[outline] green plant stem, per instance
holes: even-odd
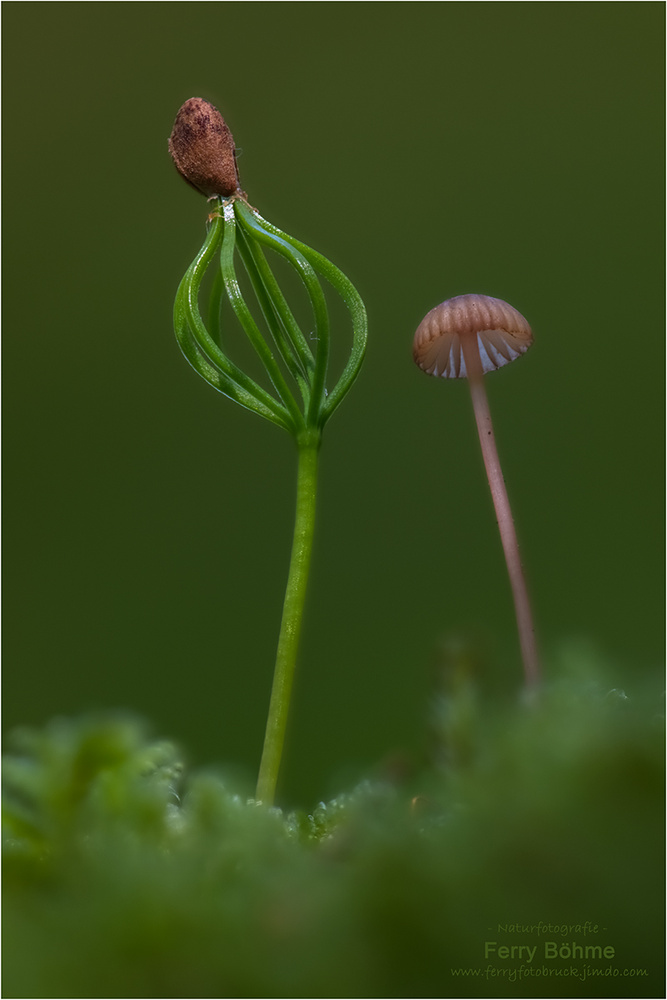
[[[311,559],[315,520],[317,479],[320,436],[318,430],[305,431],[297,440],[298,460],[295,527],[279,637],[271,696],[264,743],[257,784],[256,799],[268,807],[273,804],[283,748],[300,635]]]

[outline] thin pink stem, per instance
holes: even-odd
[[[540,679],[540,667],[533,620],[526,582],[520,557],[517,536],[497,450],[477,344],[468,345],[464,343],[463,349],[474,412],[485,466],[495,510],[513,595],[526,681],[529,687],[534,687]]]

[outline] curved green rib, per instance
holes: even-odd
[[[222,349],[222,336],[220,323],[221,319],[221,310],[225,289],[220,269],[216,267],[208,304],[207,315],[208,327],[212,338],[218,347]]]
[[[367,342],[368,329],[366,309],[360,295],[346,275],[321,254],[300,241],[282,231],[255,212],[256,218],[263,228],[290,244],[302,254],[315,270],[327,280],[342,298],[350,313],[353,326],[353,339],[350,357],[335,387],[329,391],[324,407],[324,420],[328,419],[350,389],[358,374],[364,358]]]
[[[222,219],[216,217],[207,234],[206,240],[179,285],[174,306],[174,326],[177,340],[185,357],[200,375],[216,389],[250,410],[294,432],[293,422],[286,408],[227,358],[209,334],[199,312],[198,303],[199,290],[205,272],[222,238]]]
[[[315,360],[299,327],[276,281],[260,246],[244,235],[243,228],[237,230],[237,245],[265,319],[286,366],[299,387],[306,410],[310,399],[310,378],[315,366]]]
[[[243,200],[237,200],[234,207],[236,215],[244,229],[251,237],[268,246],[285,258],[297,271],[310,298],[314,313],[317,348],[311,386],[311,397],[307,417],[308,426],[321,426],[325,400],[325,386],[329,352],[330,330],[328,311],[323,291],[318,280],[314,269],[303,254],[279,230],[273,231],[258,214]]]
[[[271,350],[254,320],[239,287],[234,264],[234,252],[236,240],[236,225],[233,213],[225,208],[225,226],[220,257],[221,272],[228,298],[239,321],[261,361],[278,394],[289,412],[295,433],[304,426],[303,417]]]

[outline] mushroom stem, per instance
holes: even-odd
[[[526,582],[520,557],[517,537],[508,496],[499,459],[478,349],[476,344],[469,345],[464,342],[463,349],[472,401],[483,457],[496,515],[513,595],[520,643],[527,686],[536,687],[540,677],[540,670],[533,619]]]

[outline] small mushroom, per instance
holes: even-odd
[[[426,373],[444,378],[468,378],[482,452],[497,518],[514,600],[521,648],[527,685],[534,687],[539,680],[540,670],[532,614],[510,506],[497,450],[483,375],[507,364],[526,352],[533,342],[533,334],[527,321],[517,310],[502,300],[479,294],[465,294],[449,299],[432,309],[424,318],[416,330],[413,347],[413,360]]]

